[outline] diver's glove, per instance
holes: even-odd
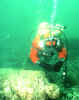
[[[63,62],[61,61],[57,62],[53,67],[53,69],[55,72],[59,72],[63,64]]]

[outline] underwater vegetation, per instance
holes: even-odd
[[[56,72],[53,69],[49,70],[48,70],[37,64],[32,63],[29,58],[24,64],[23,62],[24,68],[23,66],[19,64],[21,67],[16,67],[16,68],[12,66],[12,68],[10,67],[0,67],[0,100],[79,100],[79,83],[78,78],[79,74],[78,70],[79,72],[78,64],[79,66],[79,57],[75,55],[74,54],[73,56],[71,51],[69,51],[68,58],[66,62],[66,63],[63,64],[60,71]],[[65,66],[67,67],[66,72],[66,77],[63,77],[63,74]],[[73,57],[74,56],[76,57]]]
[[[69,51],[67,62],[62,66],[61,70],[57,72],[53,71],[53,69],[49,70],[42,68],[43,67],[37,64],[33,64],[30,60],[27,60],[27,62],[23,63],[24,67],[22,67],[22,65],[18,64],[21,66],[15,68],[14,66],[14,69],[12,64],[12,68],[10,67],[0,67],[0,100],[79,100],[79,83],[78,78],[79,74],[78,70],[79,72],[78,64],[79,66],[79,59],[78,55],[72,55],[72,53],[73,52]],[[66,77],[62,77],[64,76],[62,75],[64,71],[64,66],[66,66],[67,67],[66,72],[67,73]],[[17,64],[16,65],[17,67]]]
[[[29,65],[27,66],[28,68],[24,69],[23,68],[19,69],[7,68],[0,68],[0,100],[79,100],[79,89],[78,74],[79,76],[78,72],[79,68],[78,70],[78,63],[79,65],[78,59],[79,59],[78,57],[74,59],[72,59],[71,56],[67,63],[67,70],[68,80],[64,83],[63,83],[61,75],[63,68],[60,73],[55,73],[51,71],[46,71],[40,67],[36,65],[36,67],[35,65],[30,66],[32,68],[30,69],[29,69]],[[33,69],[34,67],[34,66],[35,66],[35,68],[37,69]],[[73,73],[74,71],[74,75]],[[65,86],[66,84],[66,88]],[[75,67],[72,67],[73,66]]]
[[[74,65],[74,63],[72,63],[71,64],[70,59],[67,64],[69,65],[68,70],[68,78],[69,76],[70,80],[68,80],[65,84],[68,84],[67,87],[64,87],[64,84],[62,81],[61,72],[60,73],[56,73],[52,72],[53,71],[48,72],[44,70],[40,67],[38,66],[32,65],[32,67],[37,67],[37,69],[39,68],[40,69],[39,70],[32,69],[31,70],[27,69],[21,69],[5,68],[0,68],[0,100],[79,100],[79,86],[78,79],[76,78],[78,74],[74,74],[73,73],[73,69],[75,73],[77,73],[77,70],[74,70],[74,67],[72,69],[72,65]],[[74,62],[78,63],[78,62],[76,59]],[[78,67],[76,66],[75,66],[76,69]]]
[[[78,29],[79,24],[78,19],[79,19],[78,10],[78,6],[79,8],[78,2],[79,0],[74,1],[74,0],[24,0],[1,0],[0,3],[0,54],[0,100],[79,100],[79,48],[78,49],[79,43],[78,45],[79,39],[78,39],[77,43],[76,40],[70,40],[75,37],[78,38]],[[63,76],[64,64],[62,67],[60,71],[59,72],[55,72],[51,69],[52,70],[47,70],[38,65],[33,64],[29,61],[26,62],[29,53],[29,48],[31,48],[32,39],[34,38],[37,28],[36,30],[37,24],[38,24],[43,21],[47,21],[51,24],[58,22],[58,23],[66,25],[68,29],[65,34],[69,40],[70,41],[65,41],[71,43],[68,45],[67,43],[67,48],[69,45],[69,48],[73,49],[75,46],[75,50],[70,50],[68,56],[67,62],[65,63],[67,67],[67,71],[66,69],[67,74],[65,80]],[[42,33],[46,31],[44,29]],[[43,61],[43,59],[41,56],[41,60]],[[47,59],[45,62],[49,61]],[[52,64],[54,63],[48,62]],[[39,33],[41,33],[40,30]],[[57,58],[57,56],[54,57]],[[55,58],[54,61],[56,61]],[[70,52],[73,51],[75,52]]]
[[[3,68],[1,69],[0,69],[2,73],[0,73],[0,100],[48,100],[48,98],[53,99],[55,99],[59,97],[60,95],[60,91],[59,87],[55,84],[53,83],[49,83],[45,76],[45,73],[43,71],[39,71],[25,70],[16,70]]]

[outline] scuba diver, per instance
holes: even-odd
[[[31,61],[35,64],[38,64],[43,67],[49,70],[54,70],[55,72],[59,72],[62,66],[66,60],[67,56],[67,50],[64,44],[63,37],[64,39],[63,34],[64,26],[59,25],[61,24],[51,25],[47,24],[49,23],[43,22],[45,23],[41,23],[38,28],[38,31],[35,38],[32,42],[32,46],[30,52],[30,57]]]

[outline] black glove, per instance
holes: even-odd
[[[53,67],[53,69],[55,72],[59,72],[64,62],[62,61],[57,62]]]

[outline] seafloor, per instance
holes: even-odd
[[[78,57],[79,53],[78,50],[75,49],[71,50],[70,49],[68,59],[66,64],[67,68],[66,73],[67,71],[67,76],[65,81],[62,76],[63,71],[63,67],[62,70],[60,72],[56,72],[44,69],[40,66],[32,64],[29,60],[27,62],[25,67],[18,67],[20,68],[14,67],[0,67],[0,100],[79,100],[79,55]]]

